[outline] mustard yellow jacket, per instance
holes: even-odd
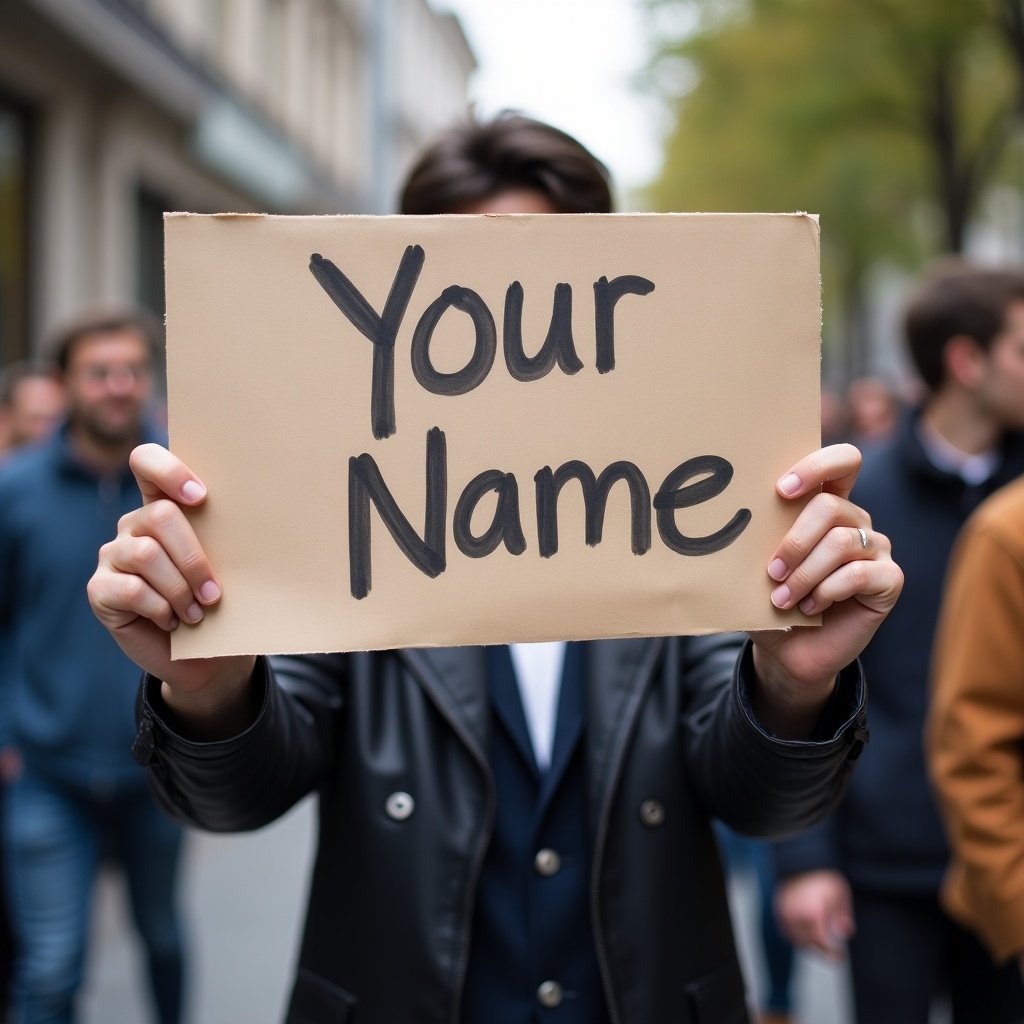
[[[933,659],[933,698],[926,735],[931,772],[949,832],[953,856],[942,893],[947,910],[979,934],[997,960],[1003,961],[1024,950],[1024,477],[990,497],[968,521],[953,553]]]

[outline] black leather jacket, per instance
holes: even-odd
[[[263,702],[256,721],[242,735],[217,743],[192,743],[176,733],[153,679],[142,684],[136,757],[148,765],[164,804],[188,822],[212,830],[246,830],[269,822],[314,788],[320,795],[319,844],[295,989],[287,1018],[290,1024],[357,1021],[361,1024],[457,1024],[478,877],[494,817],[495,793],[487,756],[491,715],[483,673],[483,648],[457,648],[275,658],[259,664],[255,681]],[[834,805],[865,738],[863,685],[858,665],[845,670],[813,742],[784,742],[771,737],[754,720],[746,695],[752,670],[740,637],[728,636],[597,641],[588,648],[588,717],[585,740],[589,819],[593,839],[592,916],[610,1016],[614,1024],[740,1024],[748,1019],[710,819],[715,815],[742,832],[766,836],[787,833],[817,820]]]

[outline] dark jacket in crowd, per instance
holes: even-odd
[[[296,983],[287,1016],[290,1024],[492,1024],[514,1019],[617,1024],[741,1024],[748,1020],[710,815],[744,832],[768,836],[798,829],[825,814],[838,798],[864,740],[864,690],[858,666],[847,668],[811,742],[780,742],[756,723],[749,701],[750,651],[735,634],[700,638],[600,641],[582,645],[581,690],[575,705],[562,694],[552,767],[572,798],[550,800],[544,821],[530,821],[530,807],[518,813],[503,744],[501,692],[488,680],[488,648],[432,649],[276,658],[257,663],[258,718],[242,735],[222,742],[194,743],[177,734],[154,679],[143,682],[136,756],[148,765],[165,805],[190,822],[214,830],[246,830],[268,823],[313,789],[320,797],[319,841]],[[552,853],[563,854],[565,908],[547,906],[565,931],[550,948],[583,967],[592,954],[597,992],[577,992],[571,976],[537,986],[561,971],[495,946],[506,939],[480,927],[487,913],[524,914],[534,873],[551,876],[560,869]],[[509,861],[509,847],[522,832],[567,846]]]
[[[1014,432],[1003,439],[999,464],[993,476],[977,487],[968,485],[957,475],[938,469],[927,457],[916,432],[920,409],[907,414],[893,440],[867,453],[851,498],[871,515],[874,528],[887,535],[906,578],[901,598],[860,657],[871,692],[871,749],[852,780],[851,787],[834,814],[814,828],[776,846],[776,862],[780,877],[824,868],[841,870],[854,886],[875,891],[937,894],[950,854],[927,775],[923,746],[931,652],[949,554],[962,524],[980,502],[998,488],[1024,472],[1024,436]]]

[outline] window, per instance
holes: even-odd
[[[136,265],[138,272],[136,297],[138,304],[162,321],[165,307],[163,213],[174,208],[168,198],[143,185],[138,188],[136,203],[136,240],[137,252]]]
[[[0,366],[25,357],[29,354],[29,298],[30,290],[29,267],[29,238],[31,135],[31,118],[27,109],[0,93]]]
[[[168,197],[144,185],[139,185],[136,195],[136,264],[137,268],[136,299],[139,306],[153,315],[158,323],[164,323],[165,297],[163,212],[178,208]],[[166,383],[163,360],[158,358],[154,380],[154,391],[158,404],[162,404],[166,396]]]

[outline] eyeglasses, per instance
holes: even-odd
[[[121,364],[119,365],[89,365],[79,368],[75,373],[91,384],[102,385],[109,381],[119,383],[127,382],[133,384],[138,383],[147,378],[150,372],[149,366],[142,364]]]

